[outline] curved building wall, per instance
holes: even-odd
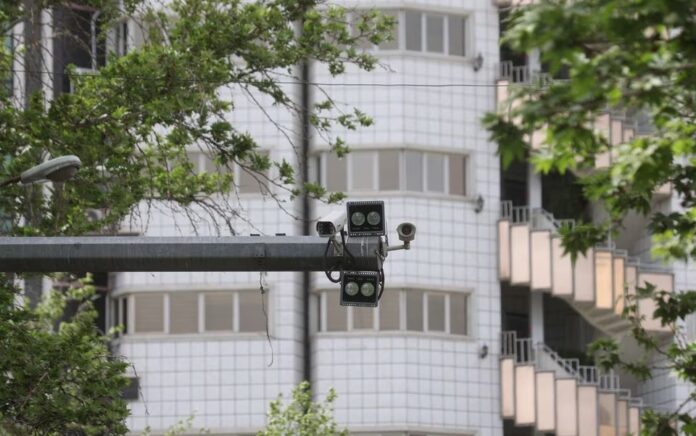
[[[436,53],[439,42],[426,33],[419,33],[423,51],[406,50],[406,42],[416,40],[401,20],[398,49],[376,51],[383,65],[370,74],[350,68],[347,74],[333,79],[321,66],[313,65],[312,81],[321,85],[346,111],[355,106],[375,119],[373,127],[339,132],[353,151],[344,163],[344,188],[350,200],[385,199],[391,243],[396,245],[395,226],[407,220],[418,225],[412,250],[391,252],[385,265],[387,299],[398,293],[398,316],[386,330],[387,315],[353,315],[343,331],[326,330],[328,311],[346,310],[329,304],[338,287],[319,273],[312,275],[312,309],[309,319],[312,330],[312,375],[316,398],[322,398],[331,386],[339,393],[334,412],[339,424],[355,432],[406,432],[437,434],[502,435],[498,396],[497,355],[500,326],[500,286],[496,276],[496,222],[499,215],[499,160],[479,119],[494,107],[498,38],[498,10],[487,0],[469,2],[439,1],[417,2],[357,2],[349,6],[398,11],[399,17],[419,15],[422,31],[441,25],[442,51],[463,50],[454,55]],[[130,329],[117,340],[118,351],[130,360],[140,380],[141,399],[131,402],[130,429],[137,432],[148,426],[158,432],[194,413],[194,428],[207,427],[214,433],[234,434],[254,432],[263,426],[268,402],[302,380],[303,346],[302,275],[272,272],[266,276],[271,348],[263,331],[244,332],[237,320],[226,331],[209,330],[214,302],[232,293],[230,313],[239,318],[248,294],[259,297],[259,273],[180,273],[116,273],[113,299],[124,303]],[[237,107],[230,118],[268,149],[272,158],[296,162],[298,120],[258,96],[250,97],[233,90]],[[236,233],[300,234],[300,225],[272,199],[246,193],[232,201],[244,207],[244,215],[234,223]],[[184,214],[154,211],[144,233],[150,236],[216,234],[216,227],[206,218],[192,224]],[[312,139],[313,176],[319,181],[337,180],[334,166],[327,175],[326,142],[316,132]],[[156,301],[164,306],[160,331],[138,332],[139,308]],[[172,327],[193,316],[180,305],[186,298],[197,303],[197,330],[192,333],[175,333]],[[410,309],[419,298],[423,303],[419,331]],[[391,150],[392,165],[379,166],[382,150]],[[314,216],[320,216],[334,206],[314,203]],[[280,205],[295,214],[299,205],[291,201]],[[463,36],[464,48],[457,48],[449,37]],[[320,101],[319,89],[312,89],[313,98]],[[482,210],[476,211],[479,196],[483,201]],[[483,64],[473,69],[479,54]],[[281,130],[268,119],[280,122]]]

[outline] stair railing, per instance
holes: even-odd
[[[521,364],[536,363],[537,359],[536,358],[536,349],[532,338],[518,338],[516,341],[516,361]]]
[[[501,332],[501,357],[513,357],[516,363],[524,364],[536,362],[536,352],[532,338],[517,338],[516,332],[512,331]]]
[[[501,333],[501,357],[514,357],[515,355],[516,331],[505,331]]]

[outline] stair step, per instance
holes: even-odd
[[[674,281],[671,273],[657,272],[627,262],[626,251],[600,246],[591,248],[583,255],[579,255],[574,266],[569,256],[564,255],[560,236],[554,231],[562,224],[547,212],[525,207],[513,207],[511,203],[503,203],[503,216],[498,223],[499,253],[498,260],[499,279],[515,286],[528,286],[533,292],[549,292],[554,296],[565,299],[587,320],[598,329],[613,336],[619,335],[630,329],[630,323],[620,319],[624,308],[623,293],[635,294],[637,286],[650,281],[660,289],[673,291]],[[651,318],[655,308],[651,299],[639,300],[640,313],[646,315],[645,329],[653,333],[669,332],[669,327],[662,327],[658,321]],[[612,119],[605,122],[611,132]]]
[[[602,436],[607,435],[628,436],[629,432],[638,434],[640,423],[640,411],[641,401],[630,397],[630,390],[619,388],[618,377],[611,373],[599,374],[595,366],[579,366],[579,359],[564,359],[543,344],[535,344],[528,338],[517,338],[515,332],[504,332],[502,336],[503,356],[500,360],[501,382],[501,412],[504,418],[513,419],[516,426],[531,427],[541,433],[554,433],[558,436]]]

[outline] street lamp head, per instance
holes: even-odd
[[[63,156],[46,161],[23,172],[20,177],[20,182],[24,185],[47,180],[55,182],[64,182],[74,177],[81,165],[80,159],[76,156],[72,155]]]

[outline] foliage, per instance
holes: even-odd
[[[373,120],[356,108],[345,109],[316,86],[317,94],[327,97],[308,108],[302,107],[295,91],[301,78],[298,67],[307,61],[327,68],[333,76],[345,72],[348,66],[369,71],[377,67],[375,58],[358,48],[366,39],[376,44],[389,37],[393,19],[371,11],[355,11],[350,17],[345,9],[314,0],[175,0],[164,3],[147,0],[80,0],[38,0],[1,3],[0,24],[5,35],[14,25],[39,14],[25,7],[101,10],[97,40],[101,45],[120,21],[128,17],[138,23],[143,43],[121,56],[109,52],[107,63],[92,74],[79,75],[73,67],[68,71],[74,92],[54,95],[50,102],[40,91],[26,97],[0,94],[0,181],[12,178],[49,156],[75,154],[82,160],[82,169],[70,183],[27,187],[16,185],[1,187],[0,206],[3,233],[15,235],[77,235],[89,232],[115,233],[126,217],[133,216],[141,204],[156,203],[182,209],[225,224],[231,234],[240,210],[234,200],[238,182],[230,170],[237,165],[271,189],[265,193],[281,203],[302,194],[330,201],[340,201],[341,194],[329,194],[319,184],[305,184],[296,177],[295,162],[274,161],[261,151],[255,138],[233,122],[236,99],[251,98],[268,117],[269,129],[278,129],[294,147],[294,134],[271,117],[270,109],[308,118],[316,135],[326,140],[339,155],[349,148],[332,130],[368,127]],[[0,427],[11,433],[65,434],[73,430],[90,434],[123,434],[127,408],[119,396],[126,364],[109,355],[108,338],[100,336],[94,326],[95,311],[90,301],[93,292],[89,286],[78,286],[66,292],[54,291],[38,310],[14,303],[19,296],[8,277],[0,286]],[[49,53],[49,47],[14,45],[11,49],[0,47],[0,70],[6,71],[25,55]],[[186,152],[199,148],[212,159],[220,171],[196,172]],[[20,73],[54,79],[26,60]],[[79,310],[67,318],[64,312],[67,303],[77,303]],[[95,219],[87,213],[95,208],[104,212],[103,218]],[[62,29],[53,29],[53,35],[62,35]]]
[[[347,435],[347,430],[339,430],[337,425],[332,416],[332,405],[336,397],[335,391],[331,389],[322,403],[316,403],[312,401],[312,395],[309,382],[304,381],[293,389],[290,402],[284,405],[281,396],[270,403],[266,428],[258,432],[258,436],[312,435],[320,436]]]
[[[344,109],[319,88],[317,94],[328,96],[305,109],[294,92],[301,78],[298,66],[306,61],[325,66],[332,75],[343,74],[349,64],[366,71],[376,68],[376,58],[357,48],[364,39],[377,44],[390,36],[393,18],[379,15],[376,11],[355,11],[350,19],[345,9],[315,0],[300,1],[176,0],[162,4],[130,0],[126,10],[105,14],[104,33],[128,12],[137,21],[144,43],[120,57],[111,55],[106,65],[93,74],[71,74],[74,93],[58,95],[49,103],[37,92],[26,107],[14,104],[7,96],[0,104],[0,154],[9,157],[0,168],[0,178],[18,174],[47,155],[77,154],[84,164],[77,179],[43,201],[15,185],[0,201],[0,208],[17,220],[32,213],[43,235],[75,234],[117,227],[142,201],[155,201],[187,207],[213,219],[222,220],[232,233],[238,207],[230,201],[238,183],[230,170],[236,165],[265,185],[275,188],[265,193],[280,202],[305,194],[325,200],[339,200],[341,196],[330,196],[321,186],[297,180],[294,162],[272,160],[261,151],[254,137],[233,122],[236,100],[253,100],[267,117],[269,129],[278,129],[294,147],[294,132],[271,117],[271,109],[299,116],[306,111],[317,138],[324,138],[339,155],[348,151],[345,142],[331,132],[336,126],[349,130],[371,125],[372,119],[357,108]],[[196,172],[185,150],[201,149],[224,171]],[[115,0],[90,0],[90,5],[114,11]],[[89,220],[85,212],[89,209],[101,209],[107,212],[102,220]],[[15,233],[29,234],[39,230],[27,226],[14,228]],[[0,59],[10,60],[9,53],[3,53]]]
[[[206,429],[200,429],[194,433],[192,433],[193,426],[193,422],[195,418],[194,414],[190,416],[177,422],[177,423],[173,425],[164,432],[164,436],[174,436],[186,434],[208,434],[211,432]],[[142,436],[152,436],[152,431],[149,426],[139,435]]]
[[[537,4],[517,9],[511,15],[504,42],[520,53],[538,52],[551,77],[567,76],[568,80],[548,80],[542,76],[528,84],[511,87],[511,98],[522,102],[508,111],[486,115],[484,122],[496,142],[504,166],[516,159],[528,158],[542,173],[572,171],[579,174],[585,197],[602,204],[607,213],[606,220],[563,229],[564,247],[573,257],[612,234],[620,233],[626,213],[635,212],[648,216],[653,237],[653,254],[660,258],[686,261],[696,257],[696,173],[694,169],[696,146],[696,81],[693,71],[696,66],[696,3],[690,0],[543,0]],[[633,324],[633,336],[649,355],[660,356],[665,370],[673,372],[682,381],[696,383],[696,365],[694,344],[684,340],[679,331],[673,342],[665,345],[646,333],[636,310],[638,300],[630,298],[623,315]],[[653,298],[657,307],[655,315],[674,329],[696,310],[694,290],[681,290],[678,294],[664,295],[649,284],[637,298]],[[622,113],[652,128],[617,146],[593,128],[595,119],[608,111]],[[694,418],[688,415],[685,403],[679,410],[665,414],[654,412],[644,415],[645,434],[674,434],[665,423],[681,420],[682,432],[696,434]],[[618,344],[604,339],[591,349],[605,366],[619,365],[643,377],[648,377],[654,368],[645,362],[622,362],[618,353]],[[680,203],[669,212],[652,206],[653,192],[669,182]],[[612,162],[608,169],[594,169],[596,156],[611,152]],[[530,132],[541,132],[543,141],[540,148],[532,150],[527,144]]]
[[[0,286],[0,390],[0,430],[12,434],[64,434],[79,430],[87,434],[121,434],[126,432],[124,420],[128,412],[126,404],[120,397],[121,391],[128,383],[123,374],[128,364],[111,355],[108,346],[109,336],[102,335],[95,327],[96,311],[92,303],[96,291],[86,278],[49,294],[35,310],[24,304],[19,304],[21,297],[7,277],[3,277]]]

